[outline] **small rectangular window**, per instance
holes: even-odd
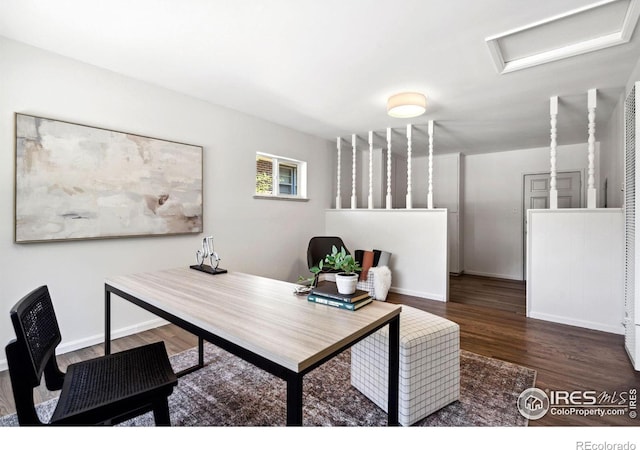
[[[306,162],[284,157],[257,152],[256,157],[256,188],[255,193],[257,198],[273,198],[296,199],[306,200]]]

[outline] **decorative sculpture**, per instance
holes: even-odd
[[[220,260],[221,260],[218,255],[214,250],[213,240],[213,236],[208,236],[203,238],[202,243],[202,249],[196,251],[196,266],[190,266],[190,268],[212,274],[225,273],[228,271],[218,268]],[[208,258],[210,265],[205,264],[205,263]]]

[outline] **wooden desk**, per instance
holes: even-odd
[[[287,425],[302,425],[302,381],[304,375],[367,336],[389,323],[390,331],[388,425],[398,425],[399,317],[401,306],[382,302],[374,302],[354,312],[310,302],[304,297],[293,294],[294,284],[236,272],[217,275],[211,275],[187,268],[181,268],[155,272],[111,277],[105,281],[105,352],[110,354],[111,300],[112,293],[141,307],[199,336],[199,364],[203,363],[202,350],[204,339],[287,381]]]

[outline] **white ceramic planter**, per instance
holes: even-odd
[[[339,293],[348,295],[349,294],[353,294],[355,291],[359,276],[355,273],[351,274],[346,274],[341,272],[336,274],[335,278],[337,287]]]

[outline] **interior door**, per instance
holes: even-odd
[[[549,207],[550,173],[542,174],[528,174],[524,176],[524,199],[525,219],[526,221],[526,210],[531,209],[545,209]],[[556,175],[556,186],[558,193],[558,208],[577,208],[581,206],[581,173],[577,171],[575,172],[561,172]]]
[[[549,209],[550,173],[541,173],[524,175],[523,223],[523,240],[524,270],[523,279],[526,279],[526,266],[527,256],[526,252],[527,234],[527,211],[530,209]],[[582,206],[581,195],[582,190],[581,183],[581,172],[576,171],[572,172],[559,172],[556,176],[556,188],[558,192],[558,208],[578,208]]]

